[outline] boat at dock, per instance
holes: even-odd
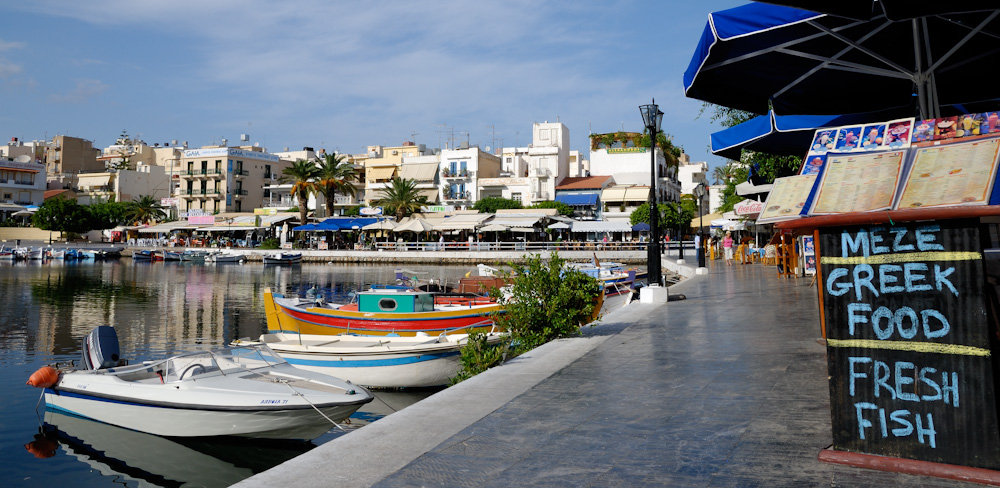
[[[263,264],[268,265],[282,265],[301,264],[302,260],[302,253],[288,252],[284,251],[280,252],[265,254],[262,257]]]
[[[432,336],[422,333],[410,337],[392,336],[369,336],[349,334],[325,335],[270,333],[261,335],[258,341],[238,340],[232,344],[265,344],[294,366],[306,370],[332,375],[362,386],[377,388],[399,388],[444,386],[461,370],[461,348],[468,342],[469,334],[459,334]],[[492,332],[487,334],[487,342],[498,343],[504,334]]]
[[[117,336],[111,326],[99,326],[84,339],[82,367],[55,369],[47,365],[33,375],[28,384],[43,387],[46,407],[117,426],[157,435],[181,437],[225,436],[298,440],[311,440],[330,430],[336,422],[342,420],[373,399],[370,392],[332,376],[295,368],[265,345],[247,345],[183,354],[159,360],[124,366],[119,360]]]
[[[449,294],[393,289],[376,289],[359,292],[355,295],[356,300],[346,304],[331,304],[321,298],[315,299],[294,297],[288,298],[267,288],[263,294],[268,331],[326,335],[348,333],[367,335],[397,334],[403,336],[412,336],[421,331],[431,335],[468,333],[472,331],[490,332],[495,325],[491,314],[503,312],[501,306],[493,299],[473,295]]]

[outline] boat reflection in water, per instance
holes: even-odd
[[[140,486],[155,486],[170,487],[192,485],[224,488],[315,448],[315,444],[299,442],[254,441],[243,438],[168,438],[130,430],[55,411],[45,411],[43,430],[26,448],[38,457],[51,457],[59,445],[68,454],[87,464],[93,469],[107,476],[120,476],[139,482]]]

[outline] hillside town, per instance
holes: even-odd
[[[114,144],[101,148],[92,141],[61,134],[44,141],[13,138],[0,148],[0,220],[8,226],[29,225],[32,211],[51,198],[65,198],[84,206],[104,202],[131,202],[147,196],[160,205],[166,222],[189,221],[204,224],[253,221],[253,216],[270,216],[300,209],[292,183],[282,175],[299,160],[318,164],[329,156],[353,169],[352,191],[339,191],[331,198],[309,191],[307,203],[309,217],[318,219],[348,215],[381,215],[378,203],[393,179],[411,180],[419,197],[424,197],[420,215],[441,217],[468,212],[482,199],[501,198],[529,207],[545,202],[558,202],[573,208],[571,219],[587,229],[589,238],[600,238],[602,232],[620,232],[638,207],[650,201],[650,163],[648,135],[631,132],[590,135],[589,154],[570,149],[570,130],[560,122],[533,123],[531,143],[516,147],[481,147],[452,139],[435,148],[407,140],[396,146],[370,145],[362,154],[338,154],[311,147],[275,150],[251,141],[249,134],[240,134],[238,142],[223,139],[197,148],[178,140],[150,144],[123,131]],[[665,139],[656,148],[657,202],[678,202],[701,184],[709,189],[698,210],[705,215],[718,206],[720,186],[708,186],[708,163],[690,161],[689,156]],[[91,239],[114,240],[110,230]],[[140,222],[136,229],[163,222]],[[671,231],[680,238],[685,232]]]

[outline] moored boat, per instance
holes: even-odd
[[[193,262],[205,262],[207,257],[210,254],[206,251],[198,250],[188,250],[183,252],[180,256],[180,261]]]
[[[284,265],[293,264],[300,264],[302,261],[302,253],[285,252],[276,252],[278,253],[265,254],[262,256],[263,264],[267,265],[272,264]]]
[[[213,262],[217,264],[232,263],[243,263],[246,259],[244,255],[230,252],[216,252],[208,255],[206,258],[206,262]]]
[[[83,369],[63,369],[54,380],[45,377],[42,368],[28,383],[43,387],[46,407],[125,428],[158,435],[181,437],[231,436],[301,440],[311,440],[326,432],[373,398],[366,390],[331,376],[295,368],[264,345],[248,345],[184,354],[160,360],[119,367],[117,338],[112,327],[100,326],[84,339]]]
[[[398,388],[439,386],[446,385],[461,369],[461,347],[468,343],[469,334],[459,334],[432,336],[423,333],[412,337],[390,336],[366,336],[350,334],[332,335],[319,335],[271,333],[261,335],[259,341],[237,340],[234,345],[264,343],[291,364],[299,368],[332,375],[362,386],[377,388]],[[503,333],[488,333],[487,342],[498,343]]]
[[[138,261],[153,261],[155,256],[155,251],[149,250],[138,250],[133,252],[132,256],[133,260]]]
[[[411,336],[419,332],[434,334],[468,333],[473,330],[487,332],[494,328],[492,314],[502,312],[501,306],[494,300],[486,297],[451,295],[390,289],[381,289],[358,292],[356,302],[345,304],[333,304],[320,300],[289,298],[273,293],[268,287],[264,293],[268,330],[274,332],[296,332],[304,334],[330,334],[353,333],[368,335],[384,335],[393,333],[404,336]]]

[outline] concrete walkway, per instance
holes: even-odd
[[[809,278],[777,279],[774,267],[730,265],[715,261],[708,275],[697,275],[670,289],[672,295],[685,294],[686,300],[660,305],[633,304],[586,331],[584,338],[558,340],[236,485],[242,487],[466,487],[563,486],[625,487],[666,486],[726,487],[821,486],[877,487],[973,486],[966,483],[845,467],[818,462],[817,453],[832,443],[825,349],[820,343],[816,291]]]

